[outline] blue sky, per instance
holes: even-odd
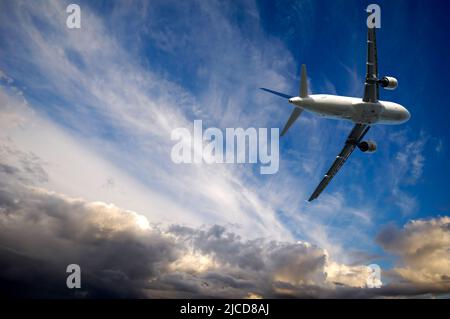
[[[444,120],[448,113],[446,70],[450,70],[448,36],[450,26],[446,15],[449,5],[443,1],[377,1],[381,8],[381,29],[377,31],[379,75],[395,76],[400,82],[397,91],[380,91],[381,99],[397,102],[408,108],[412,116],[410,122],[397,126],[374,126],[367,136],[378,143],[377,153],[365,154],[356,151],[319,199],[311,204],[305,202],[343,145],[352,124],[304,114],[280,142],[280,171],[274,175],[258,175],[259,168],[251,165],[177,165],[170,162],[170,131],[177,127],[192,125],[193,119],[202,119],[204,126],[225,127],[283,127],[292,107],[280,98],[261,92],[258,87],[267,87],[294,95],[298,92],[300,64],[307,64],[310,90],[314,92],[362,97],[366,49],[366,1],[316,1],[150,1],[81,1],[82,29],[68,30],[65,26],[67,1],[47,1],[37,4],[2,1],[0,13],[0,69],[5,105],[23,105],[2,110],[4,119],[18,111],[17,117],[32,118],[33,126],[7,128],[3,141],[12,141],[18,150],[32,153],[41,158],[49,178],[37,186],[74,197],[109,203],[143,214],[151,223],[172,224],[177,223],[194,227],[225,225],[244,238],[265,237],[278,240],[305,241],[326,249],[334,261],[349,264],[378,262],[383,267],[393,267],[399,257],[390,253],[378,235],[395,224],[400,230],[408,221],[446,217],[450,206],[447,182],[450,178],[447,161],[449,131]]]

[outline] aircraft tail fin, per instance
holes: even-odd
[[[306,65],[304,64],[302,64],[301,71],[301,78],[299,92],[299,96],[302,98],[308,97],[308,83],[307,76]]]
[[[299,90],[299,97],[304,98],[308,97],[308,87],[307,76],[306,65],[302,63],[301,70],[301,78]],[[295,107],[291,114],[280,135],[282,137],[303,112],[303,108]]]
[[[308,85],[306,67],[304,63],[301,67],[301,78],[299,90],[299,95],[302,99],[308,97]],[[303,111],[303,109],[299,107],[295,107],[292,112],[282,131],[280,136],[282,137],[292,125],[296,121]],[[292,97],[288,95],[280,92],[279,92],[265,88],[260,88],[263,90],[281,97],[289,99]]]

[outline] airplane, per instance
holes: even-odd
[[[379,100],[379,86],[389,90],[397,89],[398,83],[396,78],[390,76],[378,77],[378,70],[376,36],[375,27],[368,27],[367,38],[367,49],[366,72],[364,87],[364,93],[362,98],[322,94],[308,94],[306,67],[303,63],[301,70],[301,78],[299,92],[299,96],[292,96],[265,88],[259,88],[265,91],[287,99],[290,104],[295,106],[280,136],[283,136],[304,111],[310,112],[323,117],[328,118],[351,121],[355,124],[347,138],[343,148],[336,158],[334,162],[308,200],[310,202],[318,197],[345,163],[357,146],[362,152],[375,152],[377,147],[376,142],[363,139],[373,124],[402,124],[410,119],[410,112],[402,105],[392,102]]]

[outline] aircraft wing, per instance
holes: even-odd
[[[307,201],[311,201],[317,198],[330,182],[344,164],[355,148],[369,130],[370,126],[363,124],[356,124],[347,138],[345,145],[335,160],[331,167],[327,172],[324,177],[311,196]]]
[[[375,27],[371,28],[368,28],[367,45],[366,75],[363,102],[371,102],[375,103],[378,102],[379,96],[378,71],[377,51],[376,40],[376,28]]]

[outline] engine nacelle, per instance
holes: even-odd
[[[361,142],[357,145],[359,149],[363,152],[375,152],[377,148],[377,144],[373,141],[369,140],[367,141],[363,141]]]
[[[396,78],[387,76],[384,76],[379,82],[383,88],[387,89],[392,90],[396,89],[398,85],[398,82]]]

